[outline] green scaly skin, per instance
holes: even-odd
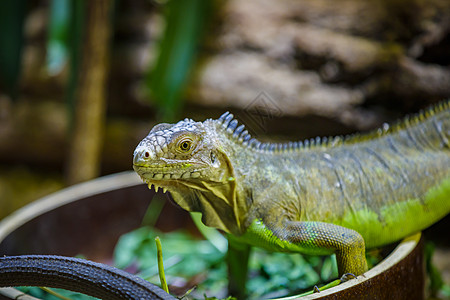
[[[186,119],[175,124],[160,124],[154,127],[134,151],[134,169],[146,183],[170,192],[175,202],[185,210],[201,212],[203,222],[233,235],[235,241],[276,251],[295,252],[316,255],[336,254],[340,276],[349,273],[360,275],[368,269],[364,249],[378,247],[400,240],[431,225],[450,212],[450,101],[446,101],[416,116],[406,119],[393,127],[386,126],[367,135],[281,144],[261,143],[253,138],[227,113],[217,120],[209,119],[201,123]]]

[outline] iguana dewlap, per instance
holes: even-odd
[[[272,250],[319,255],[336,253],[340,275],[347,273],[358,275],[366,272],[365,248],[374,248],[397,241],[429,226],[448,214],[450,209],[450,101],[446,101],[416,116],[408,118],[394,126],[386,126],[367,135],[277,144],[260,142],[250,136],[231,114],[226,113],[216,120],[211,119],[201,122],[186,119],[175,124],[159,124],[140,142],[134,153],[134,169],[146,183],[170,192],[175,202],[185,210],[201,212],[205,224],[232,234],[240,241]]]

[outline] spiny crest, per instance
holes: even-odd
[[[238,125],[238,121],[237,120],[233,118],[233,114],[232,114],[227,111],[223,114],[221,116],[217,121],[221,124],[222,124],[222,128],[226,130],[228,133],[232,134],[233,137],[239,140],[246,141],[250,140],[251,136],[246,129],[244,125],[236,126]]]
[[[446,100],[438,103],[418,112],[417,114],[405,116],[403,119],[391,125],[384,123],[381,127],[370,132],[365,134],[353,134],[343,137],[343,143],[348,144],[356,143],[365,141],[384,136],[385,135],[395,133],[404,129],[414,126],[439,113],[446,110],[450,110],[450,100]]]
[[[309,139],[302,141],[279,143],[267,143],[261,142],[251,136],[243,125],[238,126],[238,122],[231,113],[226,112],[217,120],[223,129],[231,135],[235,139],[244,145],[256,150],[271,152],[287,152],[318,147],[335,147],[344,144],[349,144],[361,142],[376,138],[399,131],[419,123],[443,111],[450,109],[450,99],[439,103],[412,116],[407,116],[401,121],[393,125],[385,123],[378,129],[366,134],[355,134],[346,136],[324,137],[322,138],[318,137]]]
[[[254,138],[249,134],[244,125],[238,125],[238,122],[231,113],[225,111],[217,121],[226,132],[231,135],[232,138],[238,141],[245,146],[251,147],[252,149],[269,152],[287,152],[319,146],[330,146],[341,142],[341,137],[328,137],[322,138],[318,137],[303,141],[280,143],[261,142]]]

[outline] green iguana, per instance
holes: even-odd
[[[147,184],[170,192],[174,201],[185,210],[192,212],[202,212],[202,223],[222,230],[235,236],[235,240],[274,251],[296,252],[315,255],[336,254],[340,277],[347,273],[359,275],[368,270],[364,249],[379,247],[399,240],[431,225],[450,212],[450,101],[446,101],[430,109],[390,127],[386,126],[367,135],[321,139],[284,143],[263,143],[251,137],[241,124],[228,112],[216,120],[211,119],[201,122],[186,119],[175,124],[157,124],[137,147],[134,153],[134,169]]]

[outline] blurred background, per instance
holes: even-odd
[[[29,202],[66,186],[102,175],[131,169],[132,154],[136,145],[156,123],[189,117],[198,120],[215,118],[228,109],[249,126],[253,134],[262,140],[288,140],[366,131],[450,97],[450,0],[340,0],[288,0],[280,1],[258,0],[187,0],[183,1],[165,0],[6,0],[0,2],[0,218]],[[262,123],[256,117],[262,108],[266,113]]]

